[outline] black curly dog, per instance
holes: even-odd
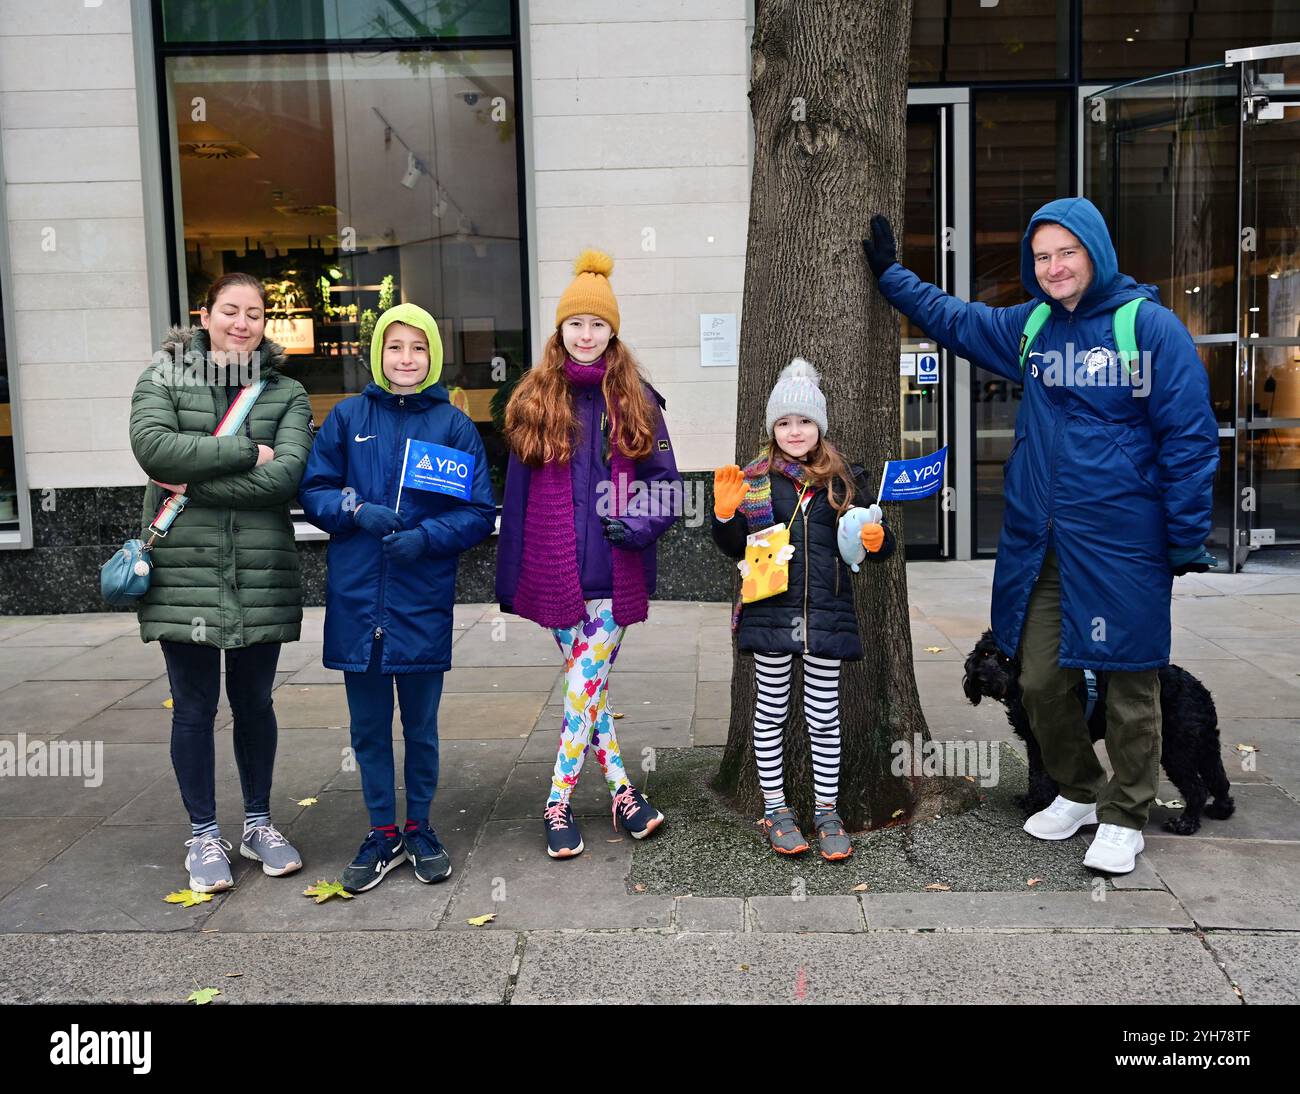
[[[1188,671],[1171,664],[1159,670],[1162,723],[1162,766],[1186,804],[1181,816],[1166,821],[1164,827],[1175,834],[1192,835],[1200,828],[1202,812],[1215,819],[1227,819],[1236,809],[1222,761],[1216,709],[1208,689]],[[1058,794],[1058,785],[1045,771],[1039,746],[1031,733],[1019,686],[1019,662],[1002,654],[989,630],[985,632],[966,660],[963,691],[974,706],[985,696],[1006,704],[1008,721],[1017,735],[1025,741],[1029,765],[1028,793],[1017,797],[1016,804],[1029,815],[1047,807]],[[1098,698],[1088,725],[1092,742],[1105,738],[1107,673],[1097,673]],[[1086,690],[1082,684],[1077,691],[1086,710]]]

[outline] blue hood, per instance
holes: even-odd
[[[1156,286],[1148,284],[1140,285],[1132,277],[1119,273],[1117,258],[1105,220],[1095,205],[1085,198],[1061,198],[1045,204],[1031,218],[1022,241],[1021,277],[1024,287],[1034,298],[1052,305],[1055,311],[1065,311],[1038,284],[1031,244],[1032,237],[1039,224],[1057,223],[1075,235],[1088,251],[1094,268],[1093,280],[1076,309],[1079,316],[1114,310],[1129,300],[1143,298],[1159,303],[1160,297]]]

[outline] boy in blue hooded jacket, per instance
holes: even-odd
[[[373,383],[333,408],[316,437],[299,493],[307,518],[329,534],[324,666],[343,671],[351,723],[351,739],[372,829],[341,879],[347,892],[366,892],[409,857],[420,881],[432,884],[451,875],[451,859],[428,821],[439,769],[437,718],[444,672],[450,668],[457,557],[493,532],[495,508],[484,447],[471,418],[450,404],[447,390],[439,384],[443,348],[434,318],[416,305],[404,303],[383,312],[376,324],[370,348]],[[405,746],[406,822],[401,832],[397,826],[392,728],[395,687],[400,706]]]
[[[955,353],[1025,386],[1004,481],[1005,510],[993,585],[992,630],[1003,655],[1020,658],[1022,698],[1047,771],[1060,785],[1057,800],[1025,823],[1025,831],[1039,839],[1067,839],[1084,825],[1100,824],[1083,865],[1111,874],[1131,873],[1144,844],[1141,832],[1158,786],[1161,733],[1158,668],[1168,663],[1171,634],[1170,596],[1173,576],[1206,568],[1204,542],[1211,529],[1212,493],[1220,446],[1206,372],[1188,330],[1159,300],[1158,290],[1121,273],[1104,217],[1086,198],[1052,200],[1033,214],[1022,241],[1021,280],[1032,301],[1003,309],[956,299],[899,265],[890,222],[878,215],[863,246],[884,298]],[[1082,708],[1074,693],[1085,669],[1109,673],[1106,746],[1115,774],[1107,779],[1092,746]],[[1136,307],[1133,346],[1121,347],[1116,314],[1126,305]],[[1137,360],[1121,361],[1119,350],[1137,350]]]

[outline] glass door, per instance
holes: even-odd
[[[1279,55],[1276,49],[1259,51],[1275,55],[1243,61],[1241,204],[1242,249],[1240,285],[1241,356],[1239,407],[1238,466],[1241,502],[1237,557],[1238,566],[1253,552],[1262,563],[1271,548],[1300,546],[1300,55]]]
[[[913,105],[908,108],[907,159],[903,236],[900,240],[900,260],[923,279],[951,292],[949,252],[945,248],[947,181],[947,146],[950,107],[943,105]],[[898,458],[913,458],[933,453],[948,443],[949,399],[952,369],[948,355],[904,316],[900,316],[900,364],[899,385],[901,444]],[[942,489],[937,495],[907,504],[904,537],[908,558],[936,558],[952,556],[948,518],[953,505],[945,505],[946,492]],[[950,447],[945,487],[953,480],[953,453]]]

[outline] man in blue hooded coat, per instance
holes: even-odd
[[[1218,460],[1218,434],[1204,369],[1186,327],[1159,302],[1158,290],[1121,273],[1104,218],[1086,198],[1065,198],[1043,205],[1031,219],[1022,241],[1021,281],[1034,300],[1004,309],[958,300],[899,265],[890,222],[877,215],[863,248],[885,298],[940,344],[1025,388],[1004,480],[1005,514],[998,548],[992,602],[992,630],[1003,655],[1020,658],[1022,699],[1047,771],[1060,785],[1057,800],[1027,821],[1024,830],[1041,839],[1068,839],[1083,825],[1100,824],[1084,865],[1111,873],[1130,873],[1144,844],[1141,832],[1158,785],[1161,733],[1158,668],[1169,662],[1172,576],[1204,568],[1204,543],[1211,529],[1212,491]],[[1086,669],[1108,672],[1106,747],[1115,773],[1108,781],[1095,755],[1076,689]],[[1135,362],[1118,353],[1114,314],[1132,300],[1137,300]],[[1036,334],[1028,320],[1045,303]]]

